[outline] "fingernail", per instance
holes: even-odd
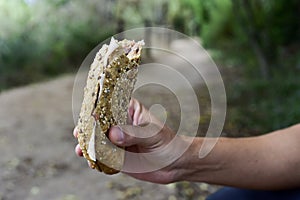
[[[115,131],[116,142],[120,144],[123,143],[124,139],[124,134],[120,128],[118,127],[116,127],[114,133]]]

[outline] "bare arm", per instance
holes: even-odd
[[[241,138],[220,138],[211,152],[205,158],[199,159],[199,151],[205,138],[192,138],[180,136],[179,135],[175,149],[168,151],[160,151],[165,147],[176,137],[174,132],[167,127],[163,127],[156,135],[150,137],[146,137],[149,133],[148,129],[132,127],[127,133],[125,129],[122,131],[115,127],[111,128],[109,135],[110,140],[117,145],[126,147],[127,151],[137,153],[159,152],[159,156],[153,163],[163,162],[174,155],[174,150],[178,150],[180,145],[193,140],[193,142],[180,158],[160,169],[146,173],[124,172],[127,174],[138,179],[158,183],[169,183],[179,181],[190,181],[203,182],[252,189],[260,189],[267,190],[284,189],[300,187],[300,124],[257,137]],[[132,118],[133,125],[149,123],[160,124],[155,120],[150,120],[151,114],[137,100],[132,100],[129,109],[129,113]],[[78,145],[75,152],[80,156],[83,155]],[[132,162],[129,158],[125,156],[125,162]],[[75,138],[77,135],[76,128],[74,132]],[[134,166],[139,166],[143,163],[140,163]]]
[[[257,137],[233,139],[225,138],[220,138],[217,144],[207,157],[199,160],[198,153],[204,138],[197,138],[185,154],[173,164],[174,168],[177,172],[175,178],[177,180],[199,181],[217,184],[254,189],[282,189],[300,187],[300,124],[281,130]]]

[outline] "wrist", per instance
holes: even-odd
[[[199,137],[195,137],[180,136],[183,144],[185,145],[182,146],[188,145],[188,148],[184,150],[186,151],[180,156],[180,158],[175,161],[171,166],[171,170],[173,174],[173,179],[175,179],[171,182],[185,181],[189,181],[191,176],[195,173],[197,173],[197,169],[196,164],[199,165],[199,151],[201,146],[203,142],[203,139]]]
[[[222,172],[225,167],[226,163],[224,163],[223,152],[219,150],[218,145],[223,141],[218,141],[215,146],[208,155],[202,158],[199,157],[199,153],[202,145],[203,145],[205,138],[201,137],[194,137],[196,138],[188,137],[184,137],[183,140],[190,143],[190,145],[180,158],[175,162],[173,167],[174,175],[174,182],[181,181],[185,181],[208,182],[212,182],[211,178],[220,172]],[[209,142],[213,143],[215,139],[211,138]]]

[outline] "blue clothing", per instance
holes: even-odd
[[[270,200],[300,200],[300,189],[294,190],[273,191],[269,191],[251,190],[241,189],[228,187],[224,187],[207,197],[207,200]]]

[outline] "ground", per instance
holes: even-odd
[[[15,200],[19,199],[32,200],[49,199],[53,200],[108,199],[193,199],[203,199],[209,194],[215,191],[217,187],[201,183],[189,183],[185,182],[177,184],[161,185],[139,181],[122,174],[108,176],[88,168],[86,161],[82,158],[78,158],[73,151],[77,142],[73,137],[72,132],[75,125],[73,115],[74,108],[80,104],[80,100],[75,96],[72,103],[72,97],[75,75],[63,75],[54,80],[5,91],[0,94],[0,149],[1,153],[0,162],[0,200]],[[178,41],[174,47],[188,50],[186,41]],[[141,91],[136,96],[149,103],[149,96]],[[195,54],[195,62],[206,62],[201,55],[196,52],[190,52]],[[166,56],[164,62],[170,61],[174,65],[180,65],[177,61]],[[77,83],[84,79],[76,79]]]

